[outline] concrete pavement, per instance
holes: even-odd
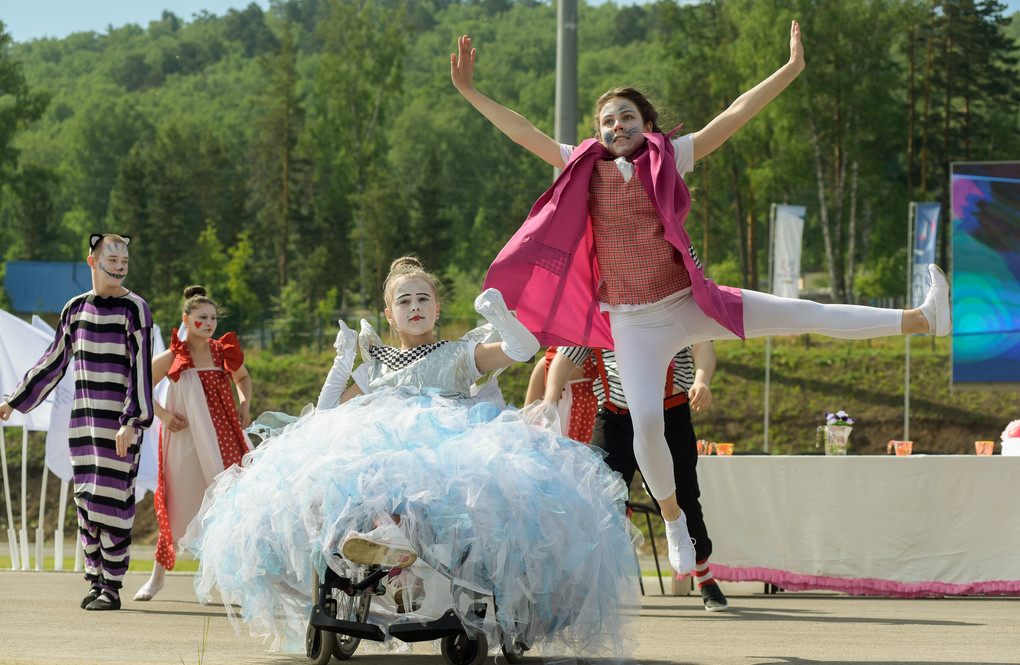
[[[705,665],[809,665],[819,663],[961,663],[966,665],[1020,663],[1020,598],[969,597],[922,600],[876,599],[815,592],[763,594],[763,584],[722,584],[729,597],[731,612],[706,613],[698,596],[662,596],[653,580],[645,578],[647,595],[641,610],[635,660],[646,665],[673,663]],[[170,573],[164,590],[150,603],[133,602],[129,598],[146,579],[148,573],[128,573],[123,610],[115,612],[85,612],[77,605],[88,590],[79,573],[0,571],[0,665],[87,665],[184,664],[308,664],[305,656],[268,652],[257,639],[235,633],[221,605],[202,606],[195,600],[191,574]],[[371,665],[442,665],[446,662],[428,642],[402,654],[373,653],[360,648],[353,660]],[[541,659],[529,658],[525,662],[541,663]]]

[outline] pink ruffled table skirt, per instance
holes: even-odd
[[[884,456],[762,456],[700,457],[698,470],[702,504],[713,545],[712,574],[722,581],[760,581],[791,591],[818,589],[852,594],[911,598],[953,595],[1020,595],[1020,458],[996,456],[919,455],[906,457]]]

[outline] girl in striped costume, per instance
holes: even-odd
[[[135,506],[135,484],[139,462],[142,431],[153,422],[153,407],[151,373],[152,349],[152,319],[145,300],[122,286],[128,270],[128,237],[111,234],[94,234],[90,239],[91,252],[87,259],[92,275],[93,290],[73,298],[64,306],[54,340],[44,355],[0,406],[0,418],[6,420],[14,408],[25,413],[42,403],[73,363],[75,392],[69,428],[69,442],[80,536],[84,549],[85,577],[91,589],[80,604],[86,610],[116,610],[121,608],[119,593],[128,565]]]

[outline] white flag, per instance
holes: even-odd
[[[774,226],[772,293],[778,296],[793,298],[799,298],[799,283],[801,272],[800,264],[804,218],[806,210],[805,206],[777,205]]]

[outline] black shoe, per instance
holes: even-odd
[[[710,612],[726,611],[728,607],[727,601],[718,584],[714,582],[701,586],[701,593],[705,609]]]
[[[80,606],[82,609],[86,609],[88,605],[98,598],[101,594],[101,588],[93,587],[88,594],[82,599]]]
[[[119,597],[109,600],[107,595],[101,595],[86,606],[85,609],[89,611],[104,611],[117,610],[121,609],[121,601]]]

